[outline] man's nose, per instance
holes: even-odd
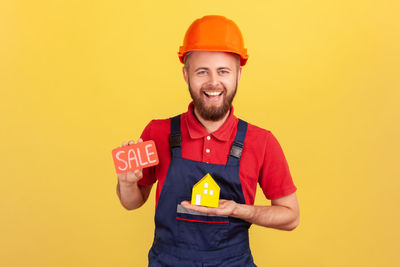
[[[218,86],[219,84],[219,80],[217,74],[211,72],[209,76],[209,81],[208,79],[207,85],[214,87]]]

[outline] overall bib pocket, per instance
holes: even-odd
[[[178,237],[178,244],[187,246],[193,249],[206,250],[211,250],[223,247],[225,242],[227,242],[230,224],[228,216],[217,216],[200,213],[195,211],[189,210],[177,203],[177,210],[176,214]]]

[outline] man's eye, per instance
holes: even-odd
[[[202,75],[206,74],[206,71],[200,71],[196,74]]]
[[[229,72],[225,70],[221,70],[220,72],[221,74],[225,74],[229,73]]]

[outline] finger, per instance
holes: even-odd
[[[128,143],[128,145],[130,145],[134,144],[134,141],[132,140],[131,139]]]
[[[186,208],[197,211],[205,213],[207,211],[207,207],[204,207],[190,204],[188,201],[182,201],[181,204],[182,205]]]
[[[193,205],[188,201],[183,201],[182,200],[181,205],[188,209],[192,209],[192,210],[197,208],[197,206]]]
[[[127,142],[123,142],[122,144],[122,148],[123,147],[127,146]]]
[[[190,205],[188,201],[182,201],[181,204],[182,205],[186,207],[186,206]]]
[[[138,179],[137,178],[137,176],[134,171],[130,171],[125,174],[127,174],[127,178],[130,180]]]
[[[138,169],[140,170],[135,170],[134,173],[135,176],[140,179],[143,177],[142,169]]]
[[[140,142],[143,142],[142,138],[139,138],[138,140],[138,144]]]
[[[206,207],[200,206],[195,206],[194,205],[193,210],[203,213],[210,214],[215,214],[215,212],[213,208]]]

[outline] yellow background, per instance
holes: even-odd
[[[116,178],[110,151],[125,140],[136,139],[149,121],[154,118],[166,118],[185,111],[190,100],[181,72],[177,51],[187,28],[193,20],[207,14],[221,14],[234,20],[242,30],[250,58],[245,67],[234,104],[236,115],[252,123],[272,131],[283,147],[296,185],[301,211],[301,223],[295,231],[287,232],[253,226],[251,230],[251,246],[258,266],[399,266],[400,173],[399,169],[400,133],[399,121],[400,79],[400,25],[398,1],[337,1],[207,1],[1,1],[0,6],[0,217],[0,266],[145,266],[153,236],[154,190],[145,206],[133,212],[122,209],[115,192]],[[269,204],[259,190],[256,204]]]

